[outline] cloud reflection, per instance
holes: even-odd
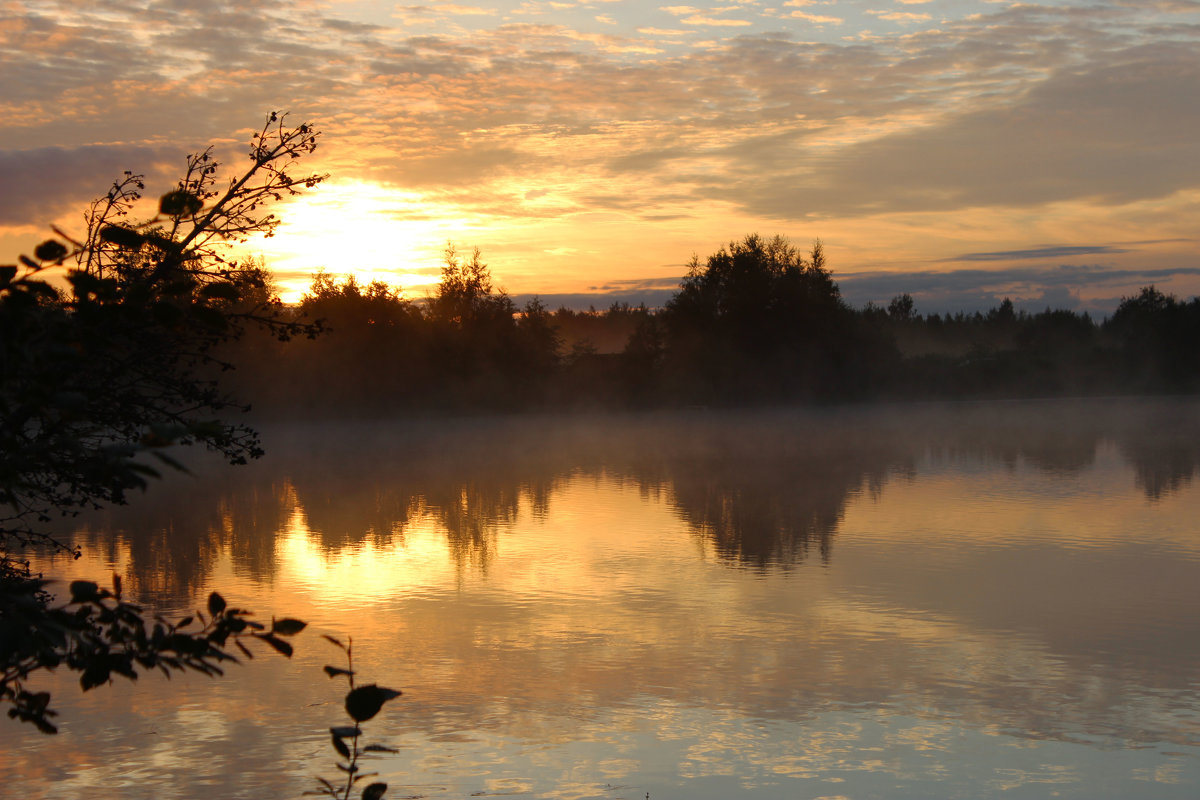
[[[910,406],[885,417],[876,410],[664,415],[587,422],[546,419],[447,423],[443,431],[349,427],[278,443],[277,461],[232,478],[216,472],[213,492],[171,493],[157,509],[132,507],[110,534],[94,526],[85,538],[90,560],[66,570],[96,570],[95,559],[118,558],[123,569],[163,574],[131,586],[185,610],[216,585],[253,608],[283,609],[339,636],[352,628],[357,652],[375,680],[406,689],[403,713],[380,721],[382,736],[405,745],[385,780],[433,787],[446,796],[529,787],[531,793],[609,798],[608,784],[638,787],[662,770],[702,792],[771,797],[800,786],[808,794],[860,796],[899,785],[928,797],[950,787],[1091,787],[1091,768],[1121,765],[1112,787],[1175,774],[1152,747],[1192,754],[1199,636],[1192,600],[1200,555],[1192,528],[1196,500],[1186,480],[1200,462],[1193,447],[1164,459],[1179,481],[1139,485],[1136,471],[1164,454],[1146,424],[1169,425],[1179,442],[1200,442],[1187,402]],[[291,710],[326,701],[327,684],[303,680],[326,656],[310,641],[291,664],[257,663],[168,723],[150,691],[134,704],[165,736],[189,736],[195,749],[241,747],[265,725],[286,740],[278,757],[302,762],[320,750]],[[116,691],[86,696],[98,719],[134,719]],[[135,775],[149,769],[147,752],[117,753],[100,737],[80,759],[129,758]],[[240,766],[259,776],[249,748]],[[369,452],[370,473],[353,468]],[[249,545],[255,528],[270,544]]]

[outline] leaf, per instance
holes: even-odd
[[[203,206],[202,200],[194,194],[183,189],[178,189],[163,195],[160,199],[160,211],[163,215],[175,217],[193,215],[199,212]]]
[[[375,752],[398,753],[398,749],[376,744],[371,744],[363,748],[364,752]]]
[[[352,738],[361,734],[361,730],[356,726],[339,726],[330,728],[331,733],[335,736],[345,738]]]
[[[331,739],[334,749],[344,758],[349,759],[351,758],[351,754],[350,750],[340,737],[332,734]]]
[[[110,676],[110,670],[106,664],[98,662],[92,662],[83,672],[80,680],[83,691],[87,691],[108,681]]]
[[[292,646],[285,641],[274,636],[273,634],[268,633],[266,634],[253,634],[258,638],[266,642],[277,651],[287,657],[291,657],[294,651]]]
[[[231,284],[230,283],[211,283],[204,286],[199,293],[201,297],[236,301],[240,299],[241,294],[237,287]]]
[[[345,645],[337,639],[329,635],[323,634],[323,638],[324,638],[340,648],[344,650],[347,649]]]
[[[18,268],[14,265],[4,265],[0,267],[0,287],[8,285],[15,276]]]
[[[100,239],[113,244],[132,249],[137,249],[141,247],[144,241],[143,234],[126,227],[117,225],[108,225],[100,230]]]
[[[57,727],[52,724],[43,717],[33,717],[32,722],[41,732],[52,735],[57,734],[58,730]]]
[[[35,249],[34,252],[35,257],[42,261],[58,261],[65,257],[68,253],[67,248],[61,243],[52,239],[41,242]]]
[[[339,675],[344,675],[351,676],[355,674],[354,671],[326,665],[323,669],[329,677],[333,678]]]
[[[68,586],[72,597],[72,602],[82,603],[97,600],[98,598],[98,586],[95,582],[82,580],[75,580]]]
[[[362,796],[362,800],[381,800],[388,787],[387,783],[372,783],[363,789]]]
[[[208,601],[208,609],[211,615],[215,617],[219,615],[226,607],[226,602],[223,597],[214,591],[210,595]]]
[[[345,708],[350,717],[357,722],[367,721],[375,716],[380,710],[385,702],[401,696],[401,692],[372,684],[355,688],[348,693],[345,700]]]
[[[287,636],[295,635],[300,632],[306,627],[307,623],[293,618],[285,618],[278,620],[272,619],[271,633]]]

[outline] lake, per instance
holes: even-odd
[[[16,797],[229,798],[298,797],[322,776],[337,779],[327,727],[342,724],[343,686],[320,669],[345,663],[321,634],[352,638],[359,679],[405,691],[366,727],[368,738],[399,750],[370,760],[392,798],[508,797],[697,800],[725,798],[1194,798],[1200,795],[1200,430],[1200,402],[1148,400],[884,406],[754,413],[711,411],[585,417],[534,417],[267,428],[265,460],[236,469],[193,458],[194,476],[174,475],[129,506],[89,517],[69,532],[85,553],[78,562],[58,558],[46,572],[66,578],[122,575],[128,595],[169,617],[183,616],[218,590],[235,606],[309,621],[290,660],[266,650],[221,678],[146,676],[82,694],[69,675],[51,677],[61,733],[53,738],[7,720],[0,724],[0,795]]]

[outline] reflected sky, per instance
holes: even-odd
[[[54,564],[57,574],[101,576],[115,568],[145,601],[182,614],[217,588],[236,605],[311,621],[291,662],[266,654],[223,679],[145,680],[80,695],[65,678],[54,687],[64,720],[56,740],[4,726],[0,787],[23,776],[22,796],[48,798],[121,788],[127,797],[296,796],[333,770],[325,727],[339,722],[339,690],[319,670],[338,656],[318,635],[352,636],[363,674],[407,693],[367,729],[402,752],[374,763],[399,797],[511,796],[584,798],[871,797],[1194,797],[1200,788],[1200,633],[1195,586],[1200,585],[1200,496],[1190,483],[1198,457],[1194,406],[1145,402],[1129,405],[1020,404],[741,415],[717,413],[624,418],[459,423],[434,433],[409,426],[290,432],[266,461],[232,477],[227,469],[162,488],[135,506],[88,520],[79,530],[84,559]]]

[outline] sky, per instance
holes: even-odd
[[[519,299],[537,292],[550,306],[662,301],[677,287],[688,261],[752,232],[785,235],[803,249],[819,238],[845,298],[857,306],[910,292],[919,312],[986,309],[1007,295],[1029,310],[1055,307],[1104,313],[1148,283],[1186,298],[1200,293],[1200,3],[1193,0],[1052,0],[1031,4],[992,0],[735,0],[703,5],[663,5],[645,0],[475,0],[417,5],[366,0],[16,0],[0,0],[0,263],[10,263],[47,235],[50,223],[78,231],[83,207],[126,169],[145,174],[152,196],[171,190],[188,154],[213,143],[230,168],[244,168],[248,138],[272,109],[316,126],[324,137],[309,166],[331,178],[307,197],[277,209],[285,222],[274,237],[245,244],[274,270],[285,299],[298,298],[317,269],[390,282],[416,298],[432,290],[447,242],[466,252],[478,245],[498,285]]]

